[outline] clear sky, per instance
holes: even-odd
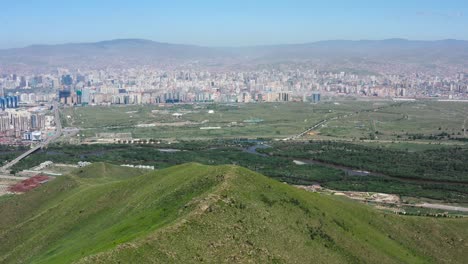
[[[304,43],[320,40],[341,39],[372,39],[401,38],[425,40],[446,39],[468,39],[468,0],[292,0],[161,0],[0,0],[0,48],[19,47],[34,44],[47,44],[96,41],[123,38],[141,38],[173,43],[195,44],[209,46],[239,46],[269,44]]]

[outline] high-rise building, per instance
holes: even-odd
[[[285,92],[280,92],[282,93],[278,93],[278,101],[282,102],[286,102],[290,101],[290,94]]]
[[[62,78],[61,83],[62,81],[62,85],[64,85],[69,86],[73,84],[73,80],[71,76],[69,75],[63,75]]]
[[[76,91],[76,101],[77,99],[76,103],[79,105],[83,104],[82,103],[82,92],[83,91],[80,90]]]
[[[81,96],[81,104],[89,104],[90,102],[90,92],[89,88],[85,87],[81,92],[82,93]]]
[[[59,100],[64,104],[68,104],[70,100],[70,96],[71,94],[70,90],[60,90],[58,94]]]
[[[22,76],[20,78],[20,82],[19,87],[22,88],[27,87],[27,84],[26,77]]]
[[[319,93],[313,93],[312,96],[312,103],[319,103],[321,99],[321,94]]]

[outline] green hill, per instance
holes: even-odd
[[[28,193],[0,201],[0,263],[191,263],[207,262],[215,263],[388,263],[464,263],[468,258],[468,219],[449,219],[400,216],[381,212],[342,198],[310,193],[273,180],[243,168],[234,166],[208,166],[190,163],[144,174],[139,170],[98,163],[76,171],[72,175],[58,178]]]

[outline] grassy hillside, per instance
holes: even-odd
[[[195,262],[226,263],[244,262],[267,263],[376,263],[461,263],[468,258],[468,221],[464,219],[443,219],[416,217],[408,217],[386,214],[341,198],[309,193],[278,182],[243,168],[234,166],[207,166],[191,163],[141,175],[141,171],[98,163],[76,172],[72,175],[58,178],[31,192],[0,202],[0,263],[146,263],[191,263]]]

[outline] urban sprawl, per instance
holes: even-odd
[[[65,106],[119,105],[142,104],[205,103],[251,103],[274,102],[305,102],[318,103],[323,97],[330,98],[334,97],[391,98],[397,100],[410,100],[430,98],[441,100],[468,100],[468,75],[462,72],[448,74],[444,76],[437,76],[426,73],[388,74],[355,74],[343,71],[335,72],[293,68],[284,70],[270,69],[251,71],[230,71],[222,72],[183,70],[166,71],[144,67],[136,69],[117,69],[78,71],[59,69],[51,73],[26,75],[9,73],[0,75],[0,129],[1,143],[13,144],[43,140],[55,132],[55,119],[51,111],[53,101],[59,101]]]

